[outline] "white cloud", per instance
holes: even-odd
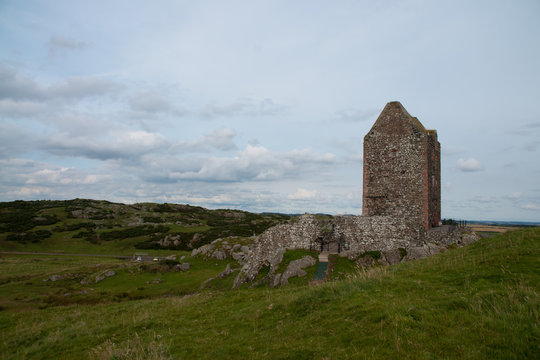
[[[466,160],[465,160],[461,158],[457,160],[457,168],[462,171],[465,172],[475,172],[483,170],[484,168],[483,164],[481,163],[477,160],[473,158],[470,158]]]
[[[208,152],[214,149],[217,149],[223,151],[228,151],[237,149],[234,139],[236,136],[236,131],[228,128],[220,128],[208,132],[193,141],[179,141],[172,146],[171,151],[174,153],[203,152]]]
[[[83,136],[73,136],[67,133],[58,133],[51,136],[49,141],[43,147],[43,149],[56,155],[69,156],[78,156],[104,160],[111,159],[134,158],[158,149],[168,147],[168,142],[164,136],[158,133],[153,133],[137,130],[124,132],[117,131],[98,140],[91,137]]]
[[[0,99],[23,100],[38,100],[43,101],[59,99],[71,99],[98,96],[101,96],[112,91],[120,89],[122,86],[118,83],[100,77],[90,76],[84,76],[70,77],[63,81],[54,83],[48,86],[39,83],[15,69],[0,65]]]
[[[188,111],[182,106],[175,105],[163,95],[155,91],[141,91],[143,92],[138,92],[130,97],[128,101],[133,110],[147,114],[171,114],[179,116],[183,116],[187,114]]]
[[[41,115],[48,109],[44,104],[36,102],[28,101],[16,101],[9,99],[2,99],[0,102],[0,115],[7,117],[14,118],[33,117]]]
[[[11,195],[15,195],[18,198],[32,198],[44,196],[50,196],[52,192],[50,188],[39,186],[35,186],[37,187],[22,187],[19,189],[15,191],[10,192]]]
[[[510,199],[515,200],[521,198],[522,194],[522,192],[516,192],[509,194],[507,197]]]
[[[201,111],[201,115],[205,117],[220,117],[243,116],[273,116],[282,113],[286,108],[285,106],[277,104],[271,99],[266,98],[261,100],[259,100],[248,98],[241,98],[235,102],[223,105],[215,103],[211,103],[205,106]]]
[[[89,76],[85,77],[79,76],[81,77],[71,77],[61,82],[56,83],[42,90],[44,96],[48,98],[81,98],[95,96],[101,96],[109,92],[117,90],[123,87],[119,84],[99,77]]]
[[[527,210],[538,211],[540,210],[540,206],[536,204],[530,203],[526,203],[521,206],[521,208]]]
[[[309,190],[301,188],[298,188],[295,193],[291,194],[290,194],[286,197],[291,200],[310,200],[316,198],[317,194],[317,190]]]
[[[158,155],[150,157],[145,157],[145,164],[151,166],[151,170],[147,168],[145,176],[151,181],[172,182],[186,181],[234,182],[257,181],[273,181],[288,178],[303,178],[314,172],[321,172],[326,166],[332,166],[335,162],[334,154],[320,154],[310,149],[298,150],[283,153],[271,151],[262,146],[247,145],[245,149],[237,152],[234,157],[201,156],[195,157],[162,157]]]

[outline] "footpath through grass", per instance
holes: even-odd
[[[185,297],[174,296],[165,298],[93,305],[80,305],[21,311],[4,310],[0,312],[0,353],[2,358],[51,358],[142,359],[178,358],[187,359],[260,359],[391,359],[395,358],[416,359],[536,359],[540,353],[540,324],[538,294],[540,285],[540,229],[529,229],[510,233],[483,240],[464,248],[449,251],[430,258],[401,264],[391,267],[376,267],[350,278],[317,286],[288,286],[278,289],[262,288],[223,292],[205,292]]]

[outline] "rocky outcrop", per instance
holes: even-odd
[[[175,265],[173,269],[178,272],[179,271],[186,271],[190,269],[190,264],[186,262],[184,263],[182,263]]]
[[[117,273],[113,270],[105,270],[91,276],[86,277],[81,280],[80,283],[82,284],[86,284],[97,283],[109,277],[115,276],[116,274]]]
[[[238,239],[234,238],[228,238],[228,240],[222,239],[218,239],[209,244],[204,245],[199,248],[193,250],[191,255],[194,256],[200,255],[205,256],[219,260],[224,260],[228,258],[231,258],[235,260],[241,265],[245,264],[251,252],[250,244],[232,243]]]
[[[200,288],[203,289],[211,282],[217,278],[224,278],[233,273],[239,270],[239,268],[233,269],[232,269],[230,264],[227,264],[225,270],[220,273],[215,277],[213,277],[209,278],[202,283]]]
[[[256,239],[251,253],[234,282],[233,288],[237,288],[243,283],[253,281],[260,269],[264,266],[271,266],[271,272],[275,269],[276,265],[280,263],[283,257],[284,252],[288,249],[309,249],[314,243],[317,238],[323,234],[323,229],[314,215],[306,214],[299,217],[298,221],[293,224],[284,224],[275,226],[267,230]]]
[[[311,256],[306,256],[300,259],[291,261],[286,269],[281,276],[279,281],[282,286],[288,284],[288,280],[289,278],[298,276],[299,277],[305,276],[307,273],[303,269],[316,264],[316,259]]]

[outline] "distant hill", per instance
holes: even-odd
[[[7,250],[38,249],[76,250],[92,245],[95,251],[101,245],[104,249],[127,251],[142,249],[190,250],[211,242],[219,238],[232,237],[249,237],[260,233],[272,226],[289,221],[290,216],[279,214],[256,214],[243,211],[226,209],[212,210],[190,205],[145,203],[128,205],[97,200],[75,199],[63,201],[17,201],[0,203],[0,249]]]

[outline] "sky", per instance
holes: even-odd
[[[255,212],[362,214],[362,140],[387,102],[398,101],[428,129],[437,129],[441,148],[442,218],[478,220],[540,221],[540,2],[536,0],[492,1],[390,1],[263,1],[203,1],[0,0],[0,201],[88,198],[126,203],[149,202],[192,204],[209,208],[232,208]]]

